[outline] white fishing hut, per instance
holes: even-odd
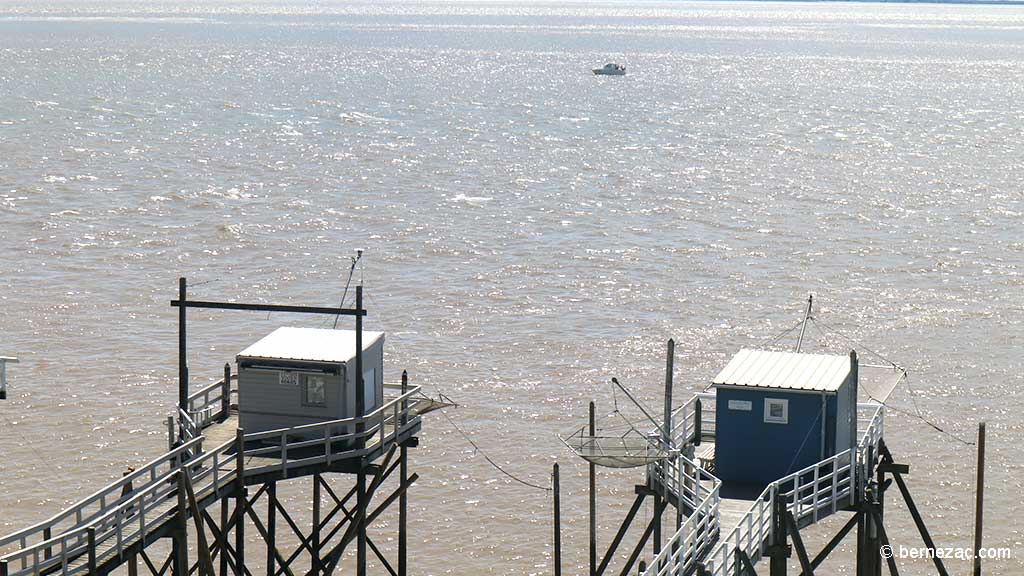
[[[356,417],[356,331],[345,330],[281,327],[238,354],[238,401],[240,425],[247,433],[271,430],[347,418]],[[383,403],[383,332],[362,331],[362,355],[365,413],[371,412]]]

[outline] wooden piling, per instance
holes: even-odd
[[[358,524],[357,529],[357,576],[367,576],[367,549],[366,526],[367,498],[365,464],[361,459],[359,464],[360,468],[357,475],[357,512],[355,520]],[[365,394],[365,387],[363,381],[363,369],[362,332],[363,288],[361,284],[356,286],[356,317],[355,321],[356,371],[356,389],[355,393],[356,413],[357,418],[362,418],[366,413]],[[359,421],[356,426],[356,433],[362,432],[365,428],[365,422]],[[365,445],[365,436],[360,436],[356,443],[361,447]]]
[[[561,576],[561,529],[560,506],[560,493],[559,466],[557,462],[553,464],[552,478],[553,494],[554,530],[554,572],[555,576]]]
[[[321,490],[321,475],[317,473],[313,475],[313,502],[312,525],[311,543],[312,555],[312,573],[314,576],[318,575],[322,572],[321,557],[321,501],[322,497]]]
[[[88,562],[89,574],[97,574],[97,561],[96,538],[96,527],[90,526],[87,530]]]
[[[222,405],[221,410],[224,418],[228,417],[230,413],[230,391],[231,369],[230,363],[225,363],[224,368],[224,376],[222,390]]]
[[[597,506],[596,483],[596,465],[591,461],[588,466],[589,470],[589,546],[590,576],[597,576]],[[589,402],[589,432],[591,439],[596,435],[595,402]]]
[[[974,548],[973,572],[974,576],[981,576],[981,559],[978,551],[982,548],[984,484],[985,450],[985,444],[986,422],[981,422],[978,427],[977,456],[977,469],[976,492]]]
[[[408,490],[403,490],[399,498],[399,531],[398,554],[398,576],[407,576],[407,557],[408,543],[407,539],[408,503]],[[406,485],[408,478],[408,448],[404,442],[400,447],[400,486]],[[408,402],[403,400],[400,422],[403,427],[407,423],[408,413]],[[401,390],[403,397],[408,391],[408,372],[403,370],[401,382]]]
[[[228,576],[228,534],[229,512],[229,499],[227,495],[221,496],[220,525],[220,531],[218,535],[219,547],[219,572],[220,576]]]
[[[186,278],[182,277],[179,280],[179,300],[182,304],[179,308],[179,398],[178,406],[181,411],[188,412],[188,386],[186,345],[187,347],[186,330],[186,291],[187,283]]]
[[[244,432],[243,428],[236,428],[236,496],[235,511],[235,556],[236,560],[235,571],[236,576],[245,576],[244,559],[244,546],[245,542],[244,529],[245,512],[247,504],[247,491],[245,487],[244,476],[245,467],[244,456]]]
[[[276,492],[276,481],[273,481],[268,484],[267,495],[268,507],[267,524],[266,528],[267,532],[266,542],[267,546],[266,567],[266,572],[267,576],[276,576],[277,572],[276,565],[276,516],[278,503]]]

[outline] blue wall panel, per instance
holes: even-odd
[[[798,470],[820,461],[823,424],[821,416],[821,394],[778,390],[717,387],[716,418],[715,475],[724,481],[764,485]],[[788,399],[788,424],[781,424],[764,422],[764,398]],[[834,395],[826,395],[826,457],[834,453],[836,404]],[[729,400],[751,402],[751,411],[729,409]]]

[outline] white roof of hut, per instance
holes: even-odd
[[[849,356],[768,351],[741,349],[712,381],[714,386],[735,386],[823,392],[836,392],[847,378],[852,370]]]
[[[239,358],[270,360],[287,360],[332,363],[343,363],[352,360],[356,354],[355,331],[327,329],[284,327],[280,327],[238,354]],[[362,343],[364,352],[384,337],[384,332],[364,331]]]

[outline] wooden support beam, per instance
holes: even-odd
[[[236,560],[235,576],[245,576],[244,546],[245,542],[244,525],[245,511],[247,507],[247,491],[244,480],[245,470],[244,445],[244,432],[243,428],[237,428],[235,441],[236,459],[236,493],[234,514],[235,518],[235,556]]]
[[[880,534],[880,538],[884,546],[888,547],[890,554],[885,556],[889,571],[890,576],[899,576],[899,573],[897,565],[895,561],[894,554],[891,552],[892,548],[883,524],[881,515],[877,515],[877,524]],[[881,546],[879,552],[881,555]]]
[[[631,507],[623,521],[611,544],[607,550],[597,570],[597,575],[603,574],[618,547],[629,528],[634,518],[641,507],[645,496],[642,494],[638,494]]]
[[[196,499],[192,482],[185,468],[178,471],[178,481],[179,495],[183,490],[186,495],[196,531],[200,571],[201,576],[215,576],[215,571],[210,550],[203,525],[202,514]]]
[[[228,533],[229,529],[228,524],[229,520],[229,498],[225,495],[220,500],[220,523],[221,529],[217,537],[221,551],[220,554],[220,568],[219,572],[220,576],[228,576],[228,556],[226,552],[228,544]]]
[[[881,462],[878,466],[878,470],[885,473],[890,473],[909,474],[910,466],[906,464],[898,464],[890,462]]]
[[[352,521],[339,543],[325,557],[325,572],[332,573],[335,569],[347,545],[356,537],[356,527],[354,521]],[[373,512],[366,516],[365,525],[368,526],[405,491],[418,480],[418,475],[414,473],[409,477],[408,482],[402,484],[376,508]],[[306,576],[312,576],[310,573]]]
[[[158,570],[143,549],[139,554],[142,559],[150,572],[154,576],[162,576],[164,566],[162,569]]]
[[[660,522],[661,514],[665,505],[661,505],[655,512],[652,517],[638,542],[633,550],[619,576],[627,576],[641,553],[647,541],[651,536],[654,530],[656,524]]]
[[[557,462],[553,464],[552,474],[553,490],[553,520],[554,562],[554,572],[555,576],[561,576],[561,519],[559,466]]]
[[[737,576],[757,576],[756,571],[748,555],[742,550],[736,547],[735,552],[735,562],[737,569]]]
[[[267,546],[266,567],[266,576],[275,576],[276,572],[276,560],[279,555],[276,545],[276,509],[277,505],[276,482],[269,483],[267,494],[268,504],[266,534],[263,536]]]
[[[812,569],[818,568],[828,556],[841,542],[858,523],[861,513],[860,511],[852,516],[828,543],[821,550],[810,563]],[[809,576],[811,575],[801,573],[801,576]]]
[[[312,518],[311,549],[315,552],[312,554],[311,563],[312,571],[314,575],[318,575],[322,572],[321,551],[321,502],[322,498],[321,489],[321,479],[319,474],[313,474],[313,509]]]
[[[361,463],[357,475],[357,490],[356,521],[352,526],[356,529],[357,548],[356,569],[357,576],[367,576],[366,516],[368,505],[365,465]],[[357,418],[364,416],[366,410],[365,387],[363,382],[362,315],[358,313],[362,311],[363,286],[357,283],[356,290],[356,302],[355,331],[356,355],[355,362],[356,372],[355,409]],[[356,445],[360,448],[365,447],[365,437],[360,435]],[[361,433],[365,426],[361,421],[356,423],[356,432]]]
[[[986,426],[985,422],[980,422],[978,430],[977,453],[976,494],[974,546],[975,553],[973,563],[973,576],[981,576],[981,557],[978,552],[982,547],[983,507],[984,509],[984,486],[985,482],[984,478],[985,460],[985,438]]]
[[[179,480],[176,492],[177,499],[176,522],[172,539],[172,553],[175,559],[173,566],[175,576],[188,576],[189,570],[187,532],[187,513],[186,494]]]
[[[589,474],[589,576],[597,576],[597,505],[596,482],[596,466],[593,462],[589,462],[588,470]],[[589,402],[589,433],[591,437],[596,436],[595,402]]]
[[[786,520],[789,525],[790,534],[802,569],[802,573],[806,576],[813,576],[813,570],[800,534],[798,525],[791,511],[786,511]]]
[[[90,526],[87,530],[88,562],[89,575],[97,574],[97,562],[96,539],[96,528]]]
[[[257,304],[247,303],[186,300],[179,295],[179,300],[171,300],[170,305],[181,309],[194,308],[252,311],[283,313],[292,313],[315,314],[337,316],[343,315],[348,316],[366,316],[366,310],[357,311],[352,309],[327,307],[318,307],[291,305]]]
[[[912,517],[927,548],[934,551],[936,547],[925,524],[920,514],[905,482],[900,474],[894,472],[893,476],[910,512]],[[931,554],[933,561],[940,576],[949,576],[942,560],[938,554]]]
[[[788,543],[788,524],[784,517],[788,513],[784,499],[776,493],[773,500],[772,527],[773,540],[767,551],[769,555],[769,570],[770,576],[785,576],[787,569],[787,560],[791,553]]]
[[[408,509],[408,493],[404,491],[399,500],[399,530],[398,553],[398,576],[407,576],[408,572]],[[400,483],[404,484],[408,478],[408,448],[404,443],[400,449]],[[401,392],[404,397],[408,391],[408,372],[403,370],[401,381]],[[403,427],[407,422],[408,402],[403,399],[400,423]]]
[[[274,560],[281,564],[281,571],[290,576],[294,576],[283,556],[277,548],[269,544],[272,540],[268,529],[262,522],[254,510],[251,507],[247,509],[247,513],[257,530],[257,531],[268,545],[268,555],[272,556]]]
[[[398,572],[397,576],[408,576],[408,493],[404,491],[399,500],[399,530],[398,553]],[[400,450],[400,483],[405,484],[408,479],[408,448],[403,445]],[[403,372],[403,389],[405,386],[405,375]]]
[[[378,547],[374,543],[368,536],[367,541],[368,546],[391,576],[398,576],[397,572],[392,567]]]

